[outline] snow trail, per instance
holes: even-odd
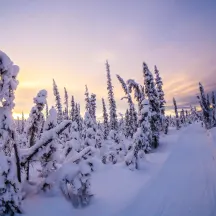
[[[208,140],[206,131],[198,124],[195,124],[188,127],[183,131],[170,156],[157,176],[151,182],[148,186],[143,188],[133,202],[121,212],[116,215],[120,216],[129,216],[133,215],[140,216],[188,216],[215,216],[216,214],[216,147]]]

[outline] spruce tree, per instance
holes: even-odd
[[[96,95],[92,93],[90,99],[90,114],[93,120],[96,122]]]
[[[197,97],[199,100],[200,104],[203,114],[203,118],[206,129],[210,129],[211,126],[210,111],[207,100],[206,98],[204,89],[201,83],[199,83],[200,96],[197,96]]]
[[[110,117],[110,129],[113,130],[117,130],[118,126],[117,115],[116,106],[116,102],[115,102],[113,89],[111,77],[110,70],[110,66],[107,60],[106,62],[107,79],[108,101],[109,101],[109,109],[110,113],[109,111]]]
[[[74,115],[74,120],[77,124],[78,128],[78,131],[81,132],[82,128],[82,123],[80,113],[79,106],[76,102],[75,106]]]
[[[95,139],[96,133],[96,124],[89,113],[87,112],[86,112],[84,117],[82,133],[83,143],[83,147],[91,146],[94,147],[96,146],[96,137]]]
[[[216,103],[215,94],[213,90],[212,95],[212,107],[213,113],[212,111],[213,119],[213,125],[216,126]]]
[[[185,112],[183,108],[180,113],[180,116],[181,124],[185,126],[186,121],[185,118]]]
[[[34,99],[35,106],[31,109],[31,112],[28,119],[26,131],[28,143],[28,146],[31,147],[34,145],[39,138],[43,129],[44,123],[44,116],[42,112],[45,105],[46,105],[47,91],[45,90],[40,90],[37,95]],[[26,169],[26,174],[27,172],[26,179],[29,180],[29,164],[28,162]]]
[[[130,126],[130,114],[127,108],[125,115],[124,122],[125,122],[124,129],[124,133],[126,138],[128,138],[130,134],[131,127]]]
[[[152,132],[151,129],[149,121],[150,110],[149,101],[146,99],[144,99],[141,105],[141,110],[139,118],[139,127],[133,137],[133,144],[132,148],[129,152],[127,156],[125,161],[127,166],[129,166],[130,169],[138,169],[138,161],[139,153],[144,152],[146,153],[150,151],[151,147]]]
[[[46,103],[46,120],[48,118],[49,112],[48,103]]]
[[[137,115],[132,98],[129,92],[129,90],[126,84],[122,78],[118,75],[116,75],[118,79],[121,84],[123,90],[126,96],[127,101],[128,101],[129,108],[130,124],[129,122],[130,130],[128,136],[130,136],[132,139],[133,134],[136,132],[138,124],[137,126]]]
[[[54,78],[53,81],[53,92],[55,97],[56,105],[57,113],[58,115],[57,118],[59,124],[63,119],[63,114],[61,100],[60,94],[58,90],[58,88],[56,84]]]
[[[18,134],[21,134],[21,128],[20,124],[21,124],[19,116],[18,116],[16,120],[16,130]]]
[[[71,99],[71,115],[70,113],[71,117],[71,120],[74,121],[75,119],[75,105],[74,96],[72,96]]]
[[[21,209],[22,195],[20,189],[21,178],[20,159],[19,152],[17,144],[17,135],[15,130],[15,126],[12,115],[12,110],[15,105],[14,103],[15,95],[14,93],[16,89],[18,84],[17,77],[19,71],[19,67],[13,64],[9,57],[4,53],[0,51],[0,109],[0,147],[1,145],[0,154],[1,161],[0,168],[1,166],[0,173],[0,215],[13,215],[21,213]],[[14,151],[12,153],[12,147]]]
[[[22,121],[21,125],[22,123],[21,128],[21,133],[25,132],[24,131],[25,126],[25,122],[24,113],[22,111]]]
[[[41,152],[40,160],[42,169],[40,175],[40,177],[42,177],[45,179],[41,186],[42,190],[46,191],[46,189],[50,187],[50,183],[47,177],[58,168],[56,164],[57,162],[55,154],[57,150],[59,143],[57,137],[56,139],[52,141],[50,145],[46,148],[44,148]],[[53,106],[49,111],[49,113],[48,117],[45,122],[44,127],[44,132],[49,131],[57,126],[57,112],[55,108]]]
[[[87,85],[85,87],[85,104],[86,102],[85,107],[86,112],[89,112],[90,114],[90,108],[91,104],[90,106],[90,100],[89,93]]]
[[[176,129],[179,130],[180,128],[180,124],[179,120],[178,109],[177,104],[175,98],[173,98],[174,109],[175,111],[176,125]]]
[[[210,101],[209,95],[208,93],[206,97],[207,105],[207,106],[209,110],[211,106]]]
[[[161,128],[164,132],[166,134],[168,133],[168,129],[166,120],[165,115],[165,104],[166,102],[164,98],[163,84],[162,79],[160,76],[159,71],[155,65],[155,82],[158,95],[160,106],[161,122]]]
[[[133,88],[134,92],[134,97],[138,103],[138,109],[140,113],[141,108],[141,104],[142,102],[145,98],[144,87],[135,82],[135,81],[131,79],[130,78],[127,82],[129,93],[131,93]]]
[[[158,94],[160,105],[160,110],[162,115],[164,116],[165,114],[165,104],[166,102],[164,98],[163,85],[163,83],[159,73],[159,71],[155,65],[155,76],[156,74],[155,81],[156,87]]]
[[[146,63],[143,63],[143,70],[145,89],[146,94],[148,97],[151,112],[151,116],[150,120],[152,135],[152,147],[157,148],[159,145],[159,135],[160,117],[160,104],[154,82],[152,73],[150,71]]]
[[[109,128],[108,117],[106,106],[104,99],[102,98],[103,113],[103,119],[104,133],[104,139],[106,140],[108,136],[109,132]]]
[[[64,119],[68,120],[69,118],[69,107],[68,98],[68,94],[66,89],[64,86],[64,96],[65,98],[64,103],[65,107],[64,114]]]

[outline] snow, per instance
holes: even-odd
[[[34,99],[34,103],[39,104],[46,104],[47,92],[46,90],[40,90],[37,95]]]
[[[205,129],[198,124],[194,124],[177,131],[171,129],[168,136],[161,136],[161,143],[158,149],[151,154],[146,154],[140,170],[131,171],[122,163],[115,165],[106,165],[100,164],[96,172],[92,173],[92,190],[94,197],[90,205],[83,209],[75,209],[70,202],[66,201],[62,196],[48,197],[37,195],[24,202],[26,216],[45,216],[49,215],[56,216],[62,215],[67,216],[71,215],[84,216],[129,216],[134,215],[139,216],[156,216],[160,215],[165,216],[212,216],[216,215],[215,205],[216,201],[216,162],[214,158],[216,158],[216,128],[213,129],[207,134]],[[52,205],[52,208],[47,207]]]

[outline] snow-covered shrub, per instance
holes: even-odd
[[[81,207],[85,206],[89,204],[92,196],[91,189],[91,185],[90,181],[91,177],[91,173],[94,169],[94,166],[92,161],[91,160],[94,154],[94,148],[90,147],[86,147],[80,152],[75,155],[70,159],[65,162],[60,169],[60,178],[59,185],[62,192],[67,199],[71,201],[74,207]]]

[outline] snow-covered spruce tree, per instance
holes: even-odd
[[[25,122],[24,113],[22,111],[22,118],[21,129],[21,133],[25,132],[24,131],[25,126]]]
[[[148,98],[151,112],[150,125],[151,125],[152,137],[152,141],[151,146],[155,148],[157,148],[159,145],[159,135],[160,117],[160,103],[158,97],[157,91],[155,87],[152,73],[150,72],[146,63],[143,63],[143,73],[144,77],[145,91]]]
[[[209,94],[207,94],[206,99],[208,109],[210,109],[211,106],[210,101]]]
[[[21,174],[19,152],[17,145],[16,133],[15,128],[14,122],[12,116],[12,110],[14,107],[14,92],[17,88],[18,82],[16,78],[19,71],[19,67],[13,64],[9,57],[4,53],[0,51],[0,100],[1,104],[0,109],[0,156],[1,160],[0,167],[0,215],[14,215],[17,213],[21,213],[21,206],[22,196],[20,192]]]
[[[19,135],[21,132],[21,124],[20,119],[21,118],[17,117],[16,122],[16,130]]]
[[[143,87],[134,81],[135,80],[129,79],[127,82],[129,93],[131,93],[133,88],[134,92],[134,97],[138,103],[138,109],[140,113],[141,108],[141,104],[144,98],[145,98],[144,87]]]
[[[70,111],[71,120],[74,121],[75,119],[75,103],[74,96],[72,96],[71,99],[71,113]]]
[[[31,147],[36,144],[37,139],[39,139],[43,129],[44,123],[44,116],[42,112],[45,105],[46,105],[47,91],[45,90],[40,90],[37,95],[34,99],[35,106],[32,108],[29,116],[26,129],[26,133],[28,142],[28,146]],[[29,164],[27,164],[26,169],[26,179],[29,180]]]
[[[49,114],[49,110],[48,103],[46,103],[46,120],[48,118]]]
[[[82,130],[82,119],[80,113],[79,104],[76,103],[75,105],[74,116],[74,121],[77,123],[78,127],[78,131],[81,132]]]
[[[90,114],[90,106],[91,108],[89,93],[87,85],[85,87],[85,104],[86,102],[85,107],[86,112],[89,112]]]
[[[125,125],[124,119],[124,115],[121,113],[119,113],[120,119],[119,117],[118,126],[118,131],[123,134],[125,134],[124,131],[125,133],[124,129]]]
[[[190,106],[191,111],[189,117],[188,115],[189,121],[190,122],[195,122],[199,120],[199,117],[196,110],[196,107],[194,107]],[[186,117],[186,122],[187,120],[187,115]]]
[[[21,121],[20,125],[21,123],[20,129],[21,127],[20,132],[20,133],[18,137],[19,148],[26,148],[28,146],[28,142],[26,133],[25,126],[26,126],[25,123],[24,113],[22,111],[22,117]]]
[[[125,159],[126,165],[129,166],[130,169],[135,170],[133,169],[138,169],[138,158],[140,153],[146,153],[150,151],[151,149],[151,142],[152,134],[150,125],[149,120],[150,116],[150,110],[149,101],[146,99],[144,99],[141,105],[141,110],[139,118],[139,127],[133,137],[133,144],[132,149],[130,149]]]
[[[55,152],[56,152],[58,147],[57,146],[59,143],[57,139],[56,137],[56,139],[52,141],[50,145],[42,151],[41,152],[40,160],[42,169],[41,170],[40,176],[44,178],[45,180],[42,184],[41,188],[45,191],[50,185],[48,181],[46,181],[49,174],[56,170],[56,159]],[[57,126],[57,112],[55,108],[53,107],[49,110],[49,114],[47,119],[44,124],[44,132],[49,131]]]
[[[128,138],[128,137],[130,133],[130,114],[127,108],[125,115],[124,122],[124,133],[126,138]]]
[[[169,122],[169,118],[165,116],[163,124],[164,134],[168,134]]]
[[[203,115],[203,118],[206,129],[210,129],[211,127],[210,109],[209,108],[205,94],[204,88],[203,87],[201,83],[199,83],[200,96],[197,96],[199,100]]]
[[[108,101],[109,101],[109,109],[110,113],[109,111],[110,117],[110,129],[113,130],[117,130],[118,126],[117,115],[116,106],[116,102],[115,102],[113,89],[111,77],[110,70],[110,66],[107,60],[106,62],[107,79]]]
[[[99,149],[102,147],[104,140],[104,138],[102,130],[98,127],[96,130],[95,137],[96,144],[95,147]]]
[[[43,129],[45,118],[44,120],[44,116],[42,112],[46,104],[47,92],[46,90],[40,90],[37,95],[34,99],[35,106],[32,108],[28,119],[27,122],[26,132],[28,137],[29,145],[29,147],[33,146],[38,138],[39,138],[41,133]]]
[[[160,105],[161,119],[161,124],[162,128],[161,128],[165,133],[166,131],[165,135],[166,133],[167,135],[168,129],[165,119],[165,104],[166,102],[164,98],[163,84],[162,79],[160,76],[159,71],[155,65],[155,82],[158,95]]]
[[[136,132],[138,124],[137,126],[137,113],[135,109],[134,104],[132,100],[132,98],[129,92],[129,90],[126,84],[122,78],[118,75],[117,76],[116,74],[117,78],[121,84],[123,90],[126,96],[124,97],[127,99],[129,107],[129,125],[130,129],[129,132],[128,137],[131,137],[132,138],[134,133]]]
[[[58,116],[57,118],[59,124],[63,119],[63,114],[61,100],[60,94],[58,88],[54,79],[53,80],[53,92],[55,97],[56,105],[55,104],[57,111]]]
[[[160,110],[162,115],[164,116],[165,114],[165,104],[166,102],[164,98],[163,83],[159,73],[159,71],[155,65],[155,70],[154,68],[155,74],[155,81],[156,87],[158,94],[160,105]]]
[[[213,120],[213,126],[215,126],[216,128],[216,103],[215,94],[213,90],[212,95],[212,106],[213,112],[212,110]]]
[[[103,126],[104,132],[103,130],[104,134],[104,139],[106,140],[108,136],[109,132],[109,128],[108,117],[106,106],[104,99],[102,98],[103,113]]]
[[[187,125],[186,124],[185,116],[185,112],[183,108],[180,113],[180,121],[183,126]]]
[[[68,98],[68,94],[66,89],[64,86],[64,99],[65,97],[64,103],[65,107],[64,114],[64,119],[68,120],[69,118],[69,107]]]
[[[72,156],[70,155],[76,155],[77,152],[80,152],[81,148],[82,149],[81,145],[80,132],[78,130],[78,126],[76,122],[74,121],[71,126],[69,136],[70,134],[70,137],[66,143],[65,142],[64,155],[65,158],[70,157]]]
[[[175,113],[176,123],[175,122],[176,126],[176,129],[179,130],[180,128],[180,123],[179,119],[178,110],[177,104],[175,98],[173,98],[174,109]]]
[[[90,99],[90,114],[93,120],[96,122],[96,94],[93,94],[92,92]]]
[[[84,118],[82,134],[83,142],[82,146],[83,148],[89,146],[95,147],[96,143],[95,135],[96,131],[96,124],[93,120],[91,116],[88,112],[86,112]]]

